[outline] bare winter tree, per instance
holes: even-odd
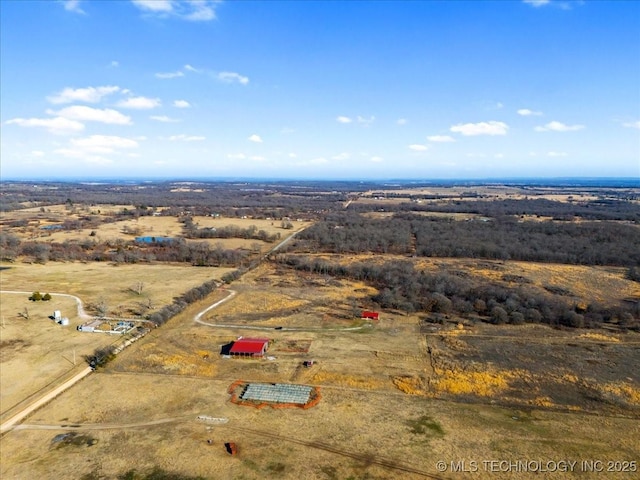
[[[105,317],[108,311],[108,306],[106,301],[104,298],[100,298],[98,302],[95,306],[99,316]]]
[[[139,281],[133,285],[129,287],[129,290],[135,293],[140,296],[142,293],[144,289],[145,285],[143,282]]]

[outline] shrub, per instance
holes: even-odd
[[[39,293],[41,292],[35,291],[37,292],[33,292],[33,293],[29,298],[29,300],[34,301],[41,301],[42,299],[42,295]]]

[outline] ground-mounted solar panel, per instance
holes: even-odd
[[[267,384],[249,383],[246,387],[242,394],[240,395],[240,399],[244,400],[279,403],[290,403],[303,405],[308,403],[313,387],[304,385],[282,384]]]

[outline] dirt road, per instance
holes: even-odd
[[[27,416],[48,402],[92,372],[93,371],[90,367],[86,367],[77,374],[53,390],[47,393],[3,423],[0,427],[0,434],[10,430],[19,422]]]

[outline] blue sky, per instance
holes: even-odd
[[[1,0],[0,61],[1,178],[194,178],[217,177],[363,179],[405,178],[410,179],[582,176],[640,177],[640,1],[523,0],[501,1],[327,1],[237,1],[215,2],[204,0],[41,1]]]

